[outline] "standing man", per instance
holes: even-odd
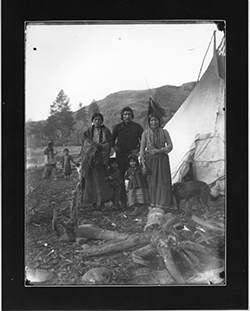
[[[133,110],[129,107],[124,107],[121,112],[121,118],[122,122],[116,125],[113,130],[112,137],[114,148],[116,155],[121,176],[123,179],[123,183],[121,186],[121,199],[122,207],[125,207],[127,202],[126,190],[125,189],[124,175],[128,168],[128,159],[129,155],[134,154],[138,154],[140,147],[140,142],[143,129],[141,125],[132,121],[134,117]]]
[[[56,160],[55,156],[58,152],[53,148],[54,145],[53,141],[49,141],[47,146],[44,150],[45,160],[45,168],[43,174],[43,179],[48,179],[46,178],[52,179],[54,171],[55,171],[56,167]]]

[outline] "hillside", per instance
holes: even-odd
[[[165,110],[167,116],[163,119],[163,123],[166,124],[178,109],[188,96],[194,87],[196,82],[189,82],[177,87],[175,86],[168,85],[153,89],[141,90],[129,90],[121,91],[111,94],[110,94],[103,99],[97,102],[100,111],[104,116],[104,123],[111,131],[115,124],[120,123],[120,113],[123,107],[129,106],[133,109],[135,117],[134,121],[142,124],[147,113],[148,103],[150,97],[160,104]],[[26,134],[28,146],[32,148],[46,145],[46,140],[42,140],[42,129],[47,121],[43,120],[44,121],[32,122],[26,123]],[[90,106],[86,106],[72,113],[75,120],[75,130],[67,142],[68,145],[79,145],[81,135],[84,130],[91,125],[90,115],[87,123],[83,123],[83,120],[76,120],[76,115],[84,109],[87,113]],[[60,139],[54,143],[58,144],[62,144]]]
[[[161,105],[165,109],[167,117],[164,122],[167,122],[171,118],[188,96],[195,85],[195,82],[190,82],[178,87],[168,85],[164,86],[151,90],[141,90],[139,91],[129,90],[117,92],[109,95],[105,98],[99,101],[98,100],[98,104],[100,111],[104,116],[106,126],[111,129],[116,123],[120,121],[120,112],[122,108],[126,106],[130,106],[134,111],[135,117],[135,121],[141,123],[143,118],[146,116],[149,98],[151,97]]]

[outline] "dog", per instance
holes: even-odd
[[[210,189],[208,185],[205,182],[192,180],[193,181],[183,182],[178,182],[172,185],[173,194],[175,198],[177,204],[178,214],[180,211],[180,202],[181,200],[185,200],[186,204],[186,211],[187,213],[188,205],[188,200],[193,197],[198,197],[199,202],[203,204],[204,207],[205,205],[206,211],[206,215],[209,213],[210,209],[209,204],[208,206],[208,201],[210,197]]]

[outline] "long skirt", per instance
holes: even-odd
[[[152,155],[147,153],[145,157],[146,163],[148,170],[147,181],[148,185],[148,189],[150,204],[154,206],[163,207],[168,207],[173,206],[172,181],[171,176],[169,160],[169,156],[166,154],[158,154]]]
[[[69,161],[66,161],[64,164],[63,173],[66,175],[71,175],[72,173],[72,171],[71,166]]]
[[[130,189],[128,190],[127,199],[127,204],[129,207],[138,204],[149,204],[148,192],[146,188],[139,188],[135,189]]]
[[[101,166],[96,166],[91,168],[88,175],[89,176],[84,179],[84,187],[82,195],[82,203],[87,205],[90,204],[102,202],[107,202],[112,199],[114,192],[110,185],[109,184],[108,180],[104,180],[104,178],[108,176],[106,167],[103,165],[99,165]]]

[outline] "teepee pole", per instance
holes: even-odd
[[[214,31],[209,43],[209,44],[204,57],[202,62],[201,66],[197,80],[197,82],[199,81],[203,65],[207,54],[211,44],[213,37],[214,39],[214,48],[216,47],[215,36],[215,31]]]

